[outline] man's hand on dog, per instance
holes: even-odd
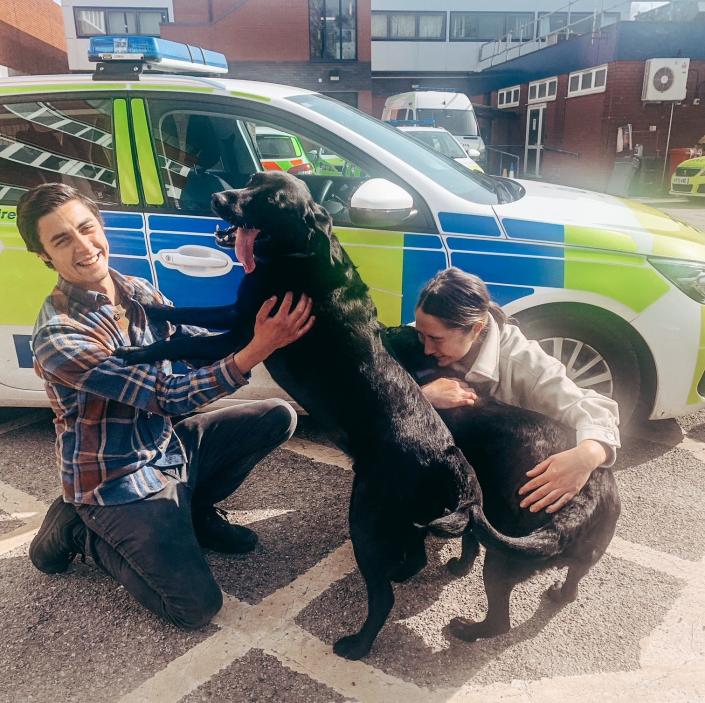
[[[576,447],[551,456],[526,473],[530,480],[519,489],[519,495],[529,494],[520,502],[520,507],[527,508],[532,512],[537,512],[545,508],[547,513],[553,513],[559,510],[577,495],[595,469],[606,461],[607,453],[603,445],[595,440],[585,440]]]
[[[248,372],[257,364],[265,360],[275,351],[299,339],[309,331],[315,322],[315,316],[311,314],[313,302],[309,296],[303,294],[296,306],[292,309],[293,293],[287,292],[284,296],[277,312],[273,315],[271,314],[278,301],[276,297],[269,298],[262,305],[256,317],[253,339],[248,345],[235,355],[235,361],[239,369],[244,372]]]
[[[434,408],[439,409],[447,409],[474,405],[478,397],[474,390],[464,381],[456,379],[446,378],[439,378],[421,387],[422,392]]]

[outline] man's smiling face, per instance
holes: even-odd
[[[67,281],[87,290],[102,290],[105,282],[109,277],[108,263],[109,247],[102,224],[84,203],[79,200],[70,200],[38,220],[37,230],[43,250],[39,257],[51,264],[56,271]]]

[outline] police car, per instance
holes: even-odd
[[[329,97],[288,86],[233,80],[211,75],[226,66],[224,57],[189,46],[146,37],[95,37],[91,50],[99,63],[98,75],[37,76],[3,79],[0,83],[0,400],[5,405],[45,404],[45,395],[32,369],[30,337],[35,317],[56,276],[34,255],[26,252],[15,225],[17,199],[28,189],[42,182],[63,181],[76,187],[100,203],[115,269],[150,280],[178,305],[220,305],[230,302],[244,272],[229,250],[218,249],[212,232],[219,223],[208,208],[212,191],[243,186],[252,172],[263,169],[255,136],[261,127],[293,135],[354,166],[354,170],[298,175],[333,216],[335,230],[369,286],[383,323],[410,323],[419,289],[436,272],[452,264],[483,277],[495,298],[549,351],[565,362],[570,376],[579,384],[619,399],[624,417],[641,401],[650,418],[673,417],[705,406],[705,235],[644,205],[601,194],[544,183],[497,178],[469,171],[393,128]],[[381,179],[377,202],[362,201],[357,189],[370,179]],[[154,66],[162,70],[202,71],[202,76],[150,74]]]

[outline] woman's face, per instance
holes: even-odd
[[[439,318],[428,314],[419,308],[415,310],[416,329],[424,348],[424,353],[435,358],[439,366],[447,366],[459,361],[468,354],[483,328],[484,322],[478,322],[470,328],[459,328],[449,327]]]

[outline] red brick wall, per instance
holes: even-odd
[[[230,61],[308,61],[310,57],[309,36],[309,5],[307,0],[212,0],[213,26],[208,26],[208,0],[174,0],[175,23],[162,28],[162,35],[167,38],[201,45],[223,52]],[[367,62],[371,57],[371,0],[358,0],[358,61]]]
[[[548,102],[545,114],[546,130],[544,142],[546,146],[577,153],[577,157],[548,150],[543,154],[542,177],[549,181],[598,190],[605,190],[617,155],[616,146],[618,127],[632,123],[633,143],[644,145],[644,156],[664,158],[665,152],[671,103],[643,103],[641,99],[644,70],[644,61],[625,61],[608,64],[607,90],[603,93],[567,98],[567,74],[559,76],[556,101]],[[705,134],[705,61],[691,61],[686,101],[675,106],[669,149],[692,146]],[[522,87],[522,106],[514,111],[520,112],[517,141],[524,144],[526,123],[526,83]],[[492,105],[497,106],[497,91],[492,93]],[[693,104],[694,99],[700,99],[700,105]]]
[[[0,64],[7,66],[19,72],[32,74],[68,72],[64,26],[60,7],[51,0],[0,0]]]

